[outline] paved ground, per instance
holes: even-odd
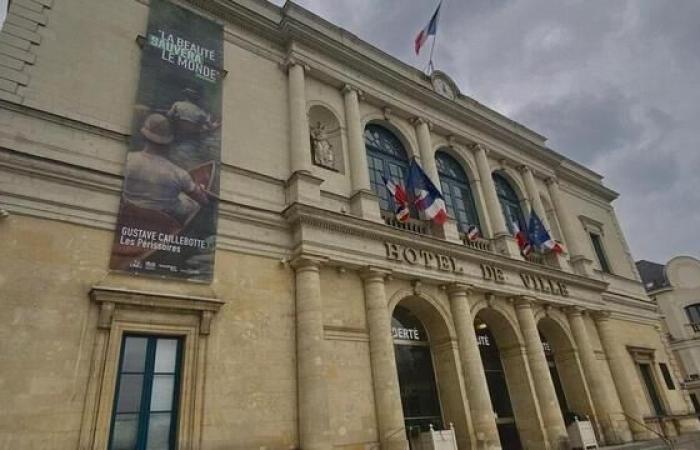
[[[674,437],[670,446],[661,440],[655,440],[642,442],[638,442],[621,445],[601,447],[601,449],[610,450],[700,450],[700,433],[694,433],[675,438]]]

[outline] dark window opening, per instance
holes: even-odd
[[[448,216],[456,221],[460,232],[466,233],[471,225],[480,228],[478,216],[470,185],[469,180],[458,161],[444,151],[438,151],[435,156],[438,173],[440,180],[442,192],[447,208]]]
[[[522,210],[520,205],[520,201],[515,191],[505,177],[498,173],[493,173],[492,176],[507,226],[511,234],[515,234],[516,226],[521,230],[525,230],[527,224]]]
[[[475,330],[493,409],[497,417],[496,422],[500,440],[503,450],[521,450],[522,446],[516,425],[505,374],[496,341],[485,323],[477,319]]]
[[[691,305],[685,307],[686,314],[692,327],[695,332],[700,331],[700,303]]]
[[[571,422],[572,413],[570,412],[556,364],[553,351],[551,346],[541,333],[540,337],[554,387],[555,391],[562,415],[567,425]]]
[[[654,414],[657,416],[661,416],[665,415],[665,412],[655,384],[652,372],[652,365],[644,363],[639,363],[639,366],[647,393],[652,404]]]
[[[604,250],[602,242],[601,236],[595,233],[589,233],[590,238],[592,242],[596,255],[600,265],[601,270],[606,273],[612,273],[607,259]]]
[[[176,433],[181,353],[181,342],[179,338],[148,336],[136,336],[128,335],[123,338],[110,437],[109,450],[174,450],[176,446]]]
[[[394,345],[404,419],[407,433],[413,433],[421,431],[428,431],[431,425],[438,430],[444,428],[439,398],[428,337],[419,319],[405,308],[396,306],[392,319],[392,333],[394,337]]]
[[[692,393],[690,395],[691,402],[693,406],[696,413],[696,414],[700,413],[700,402],[697,397],[696,394]]]
[[[659,363],[659,367],[660,369],[666,385],[669,390],[675,390],[675,385],[672,377],[668,367],[665,363]]]

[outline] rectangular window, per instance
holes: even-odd
[[[660,369],[666,385],[669,390],[675,390],[675,385],[672,378],[669,370],[668,367],[665,363],[659,363],[659,367]]]
[[[700,402],[697,397],[694,393],[691,393],[690,396],[691,401],[693,405],[694,409],[696,413],[700,413]]]
[[[601,236],[595,233],[589,233],[590,238],[592,242],[596,255],[600,265],[601,270],[606,273],[611,273],[610,267],[605,254],[603,247]]]
[[[664,409],[657,391],[652,372],[652,365],[644,363],[639,363],[640,370],[648,396],[653,408],[653,411],[657,417],[665,414]]]
[[[109,450],[174,450],[176,433],[181,354],[181,338],[135,335],[125,335],[122,344],[110,439]]]

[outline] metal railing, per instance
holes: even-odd
[[[663,422],[663,417],[661,416],[650,418],[650,420],[658,422],[661,430],[661,433],[660,433],[651,427],[639,421],[627,414],[623,412],[623,415],[629,420],[649,431],[660,438],[664,443],[665,447],[666,447],[670,450],[674,450],[674,446],[672,441],[666,434]]]
[[[460,237],[463,243],[467,246],[474,249],[487,252],[492,252],[492,246],[491,241],[479,237],[472,240],[469,239],[466,234],[460,232]]]
[[[402,222],[396,219],[395,215],[388,212],[381,211],[381,216],[385,224],[398,229],[424,235],[431,235],[430,229],[429,225],[425,222],[417,219],[409,218],[407,222]]]

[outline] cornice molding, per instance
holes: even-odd
[[[341,234],[351,235],[380,242],[388,242],[410,246],[416,249],[435,252],[475,263],[495,264],[506,269],[544,276],[563,281],[573,286],[602,293],[608,287],[606,283],[548,267],[535,265],[493,253],[474,250],[461,244],[454,243],[438,238],[397,230],[385,224],[373,222],[307,205],[294,203],[282,213],[292,227],[307,226]]]

